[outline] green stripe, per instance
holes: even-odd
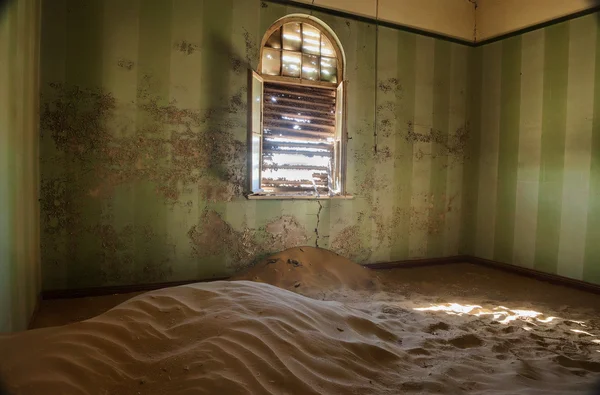
[[[202,74],[200,107],[202,111],[212,111],[221,115],[208,117],[200,132],[210,136],[209,141],[218,141],[221,131],[229,133],[230,129],[223,125],[228,123],[227,115],[222,111],[229,106],[228,92],[230,92],[231,77],[230,68],[229,48],[232,32],[233,10],[233,0],[216,1],[204,1],[201,51],[202,59]],[[199,278],[210,276],[216,274],[226,274],[227,245],[222,244],[218,246],[219,252],[215,255],[201,259],[198,263],[197,274]],[[206,187],[223,183],[223,175],[227,171],[224,164],[217,158],[212,158],[205,170],[207,174],[200,183]],[[199,212],[202,217],[204,207],[210,211],[214,211],[225,219],[226,202],[218,201],[204,201],[199,199]],[[202,232],[210,232],[210,225],[202,227]],[[203,196],[203,191],[199,191],[200,198]]]
[[[14,89],[15,61],[14,61],[18,46],[16,30],[16,7],[13,3],[5,12],[4,20],[0,20],[0,27],[6,36],[0,38],[5,43],[7,51],[3,55],[3,62],[6,66],[6,70],[0,70],[6,77],[7,86],[2,89],[1,95],[6,95],[3,101],[6,105],[1,114],[6,116],[0,118],[0,125],[3,131],[0,135],[1,146],[0,167],[0,210],[4,210],[0,216],[0,230],[2,237],[0,241],[0,282],[1,286],[0,313],[0,332],[12,330],[17,324],[13,321],[15,317],[14,302],[17,288],[16,277],[17,263],[15,253],[15,208],[16,200],[14,172],[16,168],[15,155],[16,157],[14,118],[8,114],[14,111],[15,102],[10,100],[16,93]]]
[[[171,47],[172,0],[143,0],[140,7],[138,62],[138,86],[140,94],[146,93],[152,98],[156,98],[159,106],[169,104],[169,84]],[[160,193],[156,191],[156,185],[148,181],[142,181],[135,184],[134,189],[134,217],[136,231],[135,235],[134,258],[135,281],[149,281],[143,277],[149,265],[154,264],[158,265],[160,261],[169,255],[167,238],[166,219],[168,214],[166,205]],[[170,136],[170,131],[154,118],[152,114],[139,110],[137,120],[137,133],[140,138],[161,138]],[[144,232],[145,227],[151,227],[154,237],[145,237]],[[143,105],[146,99],[138,94],[138,105]]]
[[[409,254],[409,242],[412,168],[413,160],[413,142],[406,139],[406,133],[409,123],[414,124],[415,102],[416,98],[415,85],[416,35],[399,31],[398,36],[397,65],[397,78],[402,88],[401,92],[397,92],[396,120],[394,170],[394,199],[395,203],[393,213],[395,226],[391,256],[391,261],[407,259]]]
[[[564,23],[550,27],[545,30],[544,87],[541,147],[540,180],[537,218],[538,220],[536,242],[535,268],[550,273],[555,273],[557,269],[562,199],[562,185],[564,168],[564,147],[566,128],[566,107],[568,76],[569,33],[569,24]]]
[[[355,177],[356,183],[355,198],[352,203],[355,213],[362,213],[363,222],[360,226],[360,243],[363,247],[363,252],[356,258],[359,263],[369,263],[372,252],[372,233],[375,229],[375,224],[372,215],[374,196],[371,181],[376,177],[373,158],[374,140],[374,130],[375,110],[372,103],[375,103],[375,93],[376,89],[374,61],[375,57],[375,39],[376,31],[373,26],[365,24],[358,24],[355,50],[356,70],[355,79],[350,79],[349,88],[355,87],[355,91],[347,96],[348,104],[348,120],[353,119],[354,128],[348,125],[349,134],[354,136],[352,143],[357,153],[364,159],[355,169]],[[355,161],[350,151],[348,157],[348,161]]]
[[[427,256],[434,257],[443,255],[444,247],[444,233],[445,223],[448,153],[446,146],[448,142],[448,137],[451,72],[452,44],[446,41],[436,40],[434,54],[434,76],[432,138],[432,150],[430,185],[430,193],[433,203],[433,207],[429,212],[429,226],[431,234],[427,243]]]
[[[598,47],[600,44],[600,28],[597,27],[597,36],[595,62],[594,111],[593,119],[591,151],[590,186],[587,223],[586,243],[583,276],[584,281],[600,284],[600,50]]]
[[[372,245],[373,249],[372,262],[389,262],[392,240],[393,225],[392,218],[394,199],[393,193],[394,177],[393,159],[394,155],[394,137],[391,130],[396,127],[395,113],[394,109],[397,105],[397,86],[394,80],[397,74],[397,31],[380,26],[379,31],[377,58],[377,77],[378,81],[377,90],[376,113],[377,139],[378,151],[374,165],[375,173],[377,177],[378,188],[374,189],[373,198],[373,217],[376,225],[372,230]]]
[[[219,113],[229,106],[229,95],[232,82],[230,67],[231,62],[230,49],[233,24],[233,0],[223,0],[218,2],[205,1],[203,27],[204,31],[202,51],[203,57],[202,72],[203,70],[202,88],[204,95],[201,106],[205,109],[215,109]],[[217,141],[220,137],[221,131],[234,133],[230,125],[230,114],[219,116],[214,116],[207,119],[203,132],[212,136],[211,141]],[[214,158],[209,164],[209,175],[208,184],[211,178],[215,178],[216,184],[222,184],[228,171],[229,164]],[[207,205],[210,209],[225,217],[227,202],[223,201],[210,201]],[[225,262],[221,256],[221,265]],[[226,246],[222,246],[224,251]]]
[[[78,211],[80,221],[71,221],[72,227],[67,229],[67,233],[78,235],[76,239],[67,236],[67,249],[66,254],[59,258],[69,260],[67,284],[74,287],[92,284],[100,274],[100,261],[91,251],[102,251],[102,244],[98,237],[85,230],[98,224],[98,220],[101,216],[102,204],[96,199],[82,198],[88,190],[92,189],[96,181],[94,171],[89,171],[91,166],[76,159],[72,153],[67,153],[65,170],[67,181],[65,186],[67,190],[65,194],[66,200],[63,204]],[[103,44],[103,1],[91,1],[83,2],[75,0],[70,0],[67,5],[67,21],[66,82],[70,87],[77,86],[82,89],[94,89],[102,86],[102,70],[103,58],[101,49]],[[93,163],[95,156],[93,152],[89,152],[91,156],[89,162]],[[97,264],[86,264],[93,261]],[[73,166],[80,167],[77,171]]]
[[[469,97],[467,104],[467,115],[469,134],[469,139],[467,145],[465,154],[463,180],[463,193],[460,248],[459,253],[464,254],[474,254],[476,238],[478,203],[479,157],[480,146],[481,112],[483,59],[483,47],[470,50],[469,57],[469,76],[466,90]]]
[[[69,83],[85,87],[92,88],[101,86],[102,68],[103,64],[102,60],[103,30],[103,1],[89,1],[69,0],[67,6],[67,45],[66,74]]]
[[[360,23],[356,23],[352,28],[352,40],[345,48],[348,64],[355,67],[347,67],[348,90],[347,95],[347,124],[348,136],[352,139],[348,142],[347,151],[347,184],[348,192],[354,195],[354,199],[350,202],[351,209],[344,220],[346,226],[359,225],[360,232],[352,244],[361,247],[361,253],[350,257],[360,263],[366,263],[370,257],[372,228],[371,213],[372,188],[367,187],[373,175],[373,167],[374,121],[375,117],[373,105],[375,101],[375,70],[373,66],[375,57],[375,27]],[[360,156],[360,161],[355,159]]]
[[[498,183],[496,207],[495,241],[494,260],[508,263],[512,262],[516,200],[520,114],[521,80],[521,35],[502,42],[502,55],[500,133],[498,167]]]

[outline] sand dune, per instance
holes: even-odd
[[[297,394],[344,393],[394,393],[387,389],[400,379],[406,353],[397,348],[398,336],[379,326],[368,316],[344,307],[341,303],[316,301],[269,285],[243,282],[219,282],[180,287],[153,292],[133,299],[96,318],[68,326],[36,330],[2,338],[0,342],[0,354],[10,359],[1,363],[3,373],[19,394],[133,394],[214,393],[237,394],[250,393]]]
[[[230,278],[234,280],[246,280],[265,283],[306,295],[316,295],[324,291],[329,292],[344,289],[356,291],[375,291],[378,287],[378,280],[375,272],[353,262],[348,259],[328,250],[311,247],[298,247],[289,249],[266,258],[247,271]]]
[[[154,291],[138,296],[95,318],[66,326],[41,329],[0,337],[0,371],[15,394],[368,394],[434,393],[439,394],[584,394],[600,370],[600,330],[595,324],[567,320],[533,311],[450,303],[432,303],[416,296],[409,300],[379,289],[373,273],[331,253],[305,247],[275,255],[241,276],[263,282],[233,281],[196,284]],[[297,294],[300,290],[339,300],[321,300]],[[364,297],[363,286],[374,287],[368,299]]]

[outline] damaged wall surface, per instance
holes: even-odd
[[[596,13],[478,48],[473,51],[473,112],[471,118],[473,133],[468,149],[473,160],[466,170],[464,224],[464,252],[482,257],[593,283],[600,284],[600,63],[599,13]]]
[[[247,200],[242,195],[246,181],[247,67],[257,68],[261,37],[274,21],[288,14],[305,12],[300,8],[252,0],[146,0],[142,1],[98,0],[45,0],[43,11],[41,144],[41,207],[44,290],[210,278],[229,275],[268,253],[299,245],[319,245],[363,263],[458,254],[464,165],[470,133],[467,112],[469,47],[386,28],[376,29],[375,25],[314,12],[337,33],[347,55],[348,103],[348,192],[356,197],[352,200],[297,201]],[[375,127],[378,133],[378,151],[373,150]]]

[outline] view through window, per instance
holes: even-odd
[[[344,148],[344,87],[341,49],[324,27],[312,19],[293,17],[277,23],[266,33],[261,50],[260,74],[252,72],[250,99],[251,150],[250,161],[252,192],[256,195],[283,196],[333,196],[343,193]]]

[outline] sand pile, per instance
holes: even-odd
[[[600,371],[600,322],[595,315],[580,320],[560,317],[561,312],[536,310],[535,306],[500,305],[490,300],[476,304],[438,290],[430,296],[417,293],[403,295],[393,290],[388,283],[389,273],[378,283],[372,272],[327,251],[304,247],[282,252],[266,259],[234,281],[206,283],[169,288],[140,295],[95,318],[65,326],[41,329],[0,337],[0,375],[5,377],[14,394],[152,394],[403,394],[586,394]],[[301,291],[318,295],[315,299],[300,295]],[[376,288],[365,294],[366,285]]]
[[[289,249],[266,258],[247,271],[231,278],[234,280],[247,280],[265,283],[306,295],[314,295],[322,291],[330,292],[334,290],[345,289],[360,291],[374,291],[377,287],[377,278],[374,272],[353,262],[346,258],[328,250],[312,247],[298,247]]]
[[[141,295],[93,319],[65,326],[35,330],[0,338],[0,370],[15,394],[242,394],[344,394],[395,393],[392,386],[398,382],[408,362],[398,346],[400,337],[379,326],[368,316],[344,307],[341,303],[317,301],[265,284],[239,281],[191,285],[161,290]]]

